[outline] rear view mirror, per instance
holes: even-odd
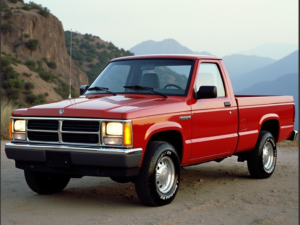
[[[80,95],[83,95],[88,88],[90,86],[86,85],[82,85],[80,88]]]
[[[156,65],[150,64],[147,63],[147,64],[141,66],[141,70],[154,70],[155,66]]]
[[[215,86],[201,86],[196,94],[196,99],[201,99],[212,98],[216,98],[217,96],[217,87]]]

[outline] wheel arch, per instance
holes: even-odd
[[[269,115],[265,115],[260,121],[260,131],[266,131],[270,132],[273,136],[276,142],[277,142],[280,134],[280,123],[279,116],[276,114],[267,114]]]
[[[183,137],[179,127],[170,127],[167,129],[159,129],[155,131],[151,132],[151,133],[148,137],[147,146],[152,141],[164,141],[169,143],[175,148],[181,163],[183,156]]]

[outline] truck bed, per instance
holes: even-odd
[[[236,102],[239,110],[239,142],[236,151],[237,152],[245,151],[254,148],[258,136],[262,126],[265,121],[270,120],[276,120],[279,131],[278,133],[274,133],[273,135],[276,141],[279,142],[288,138],[291,134],[293,130],[294,126],[295,109],[294,108],[294,101],[292,96],[277,96],[255,95],[235,95]]]

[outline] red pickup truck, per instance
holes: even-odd
[[[12,114],[10,126],[11,142],[6,144],[5,149],[7,157],[15,160],[16,168],[23,169],[27,184],[35,192],[41,194],[52,194],[62,191],[67,185],[70,179],[86,176],[106,176],[117,182],[134,182],[137,195],[142,202],[148,205],[161,206],[173,201],[179,189],[180,181],[181,167],[212,161],[220,161],[235,154],[242,163],[246,159],[250,175],[255,178],[269,178],[274,171],[277,157],[276,143],[285,140],[295,140],[297,132],[294,128],[295,109],[293,96],[235,96],[227,72],[221,59],[217,57],[189,55],[148,55],[117,58],[110,62],[90,86],[84,85],[80,88],[81,97],[15,110]]]

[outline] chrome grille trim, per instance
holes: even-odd
[[[26,129],[25,133],[26,139],[25,141],[17,140],[12,140],[12,142],[17,143],[29,143],[36,144],[40,143],[45,144],[51,144],[51,145],[55,144],[62,145],[60,144],[75,145],[80,145],[84,144],[86,146],[98,146],[110,148],[126,148],[128,149],[134,147],[131,145],[132,146],[114,145],[105,145],[103,142],[102,127],[102,123],[105,122],[119,122],[123,123],[130,122],[132,127],[132,121],[130,120],[109,119],[105,119],[83,118],[75,118],[53,117],[17,117],[13,116],[10,118],[14,121],[15,120],[21,119],[22,120],[26,120]],[[99,131],[97,132],[73,131],[62,131],[63,123],[63,121],[95,121],[99,122]],[[64,142],[62,136],[63,133],[76,134],[97,134],[98,136],[98,143],[93,144],[83,143],[68,142]],[[28,121],[31,120],[56,120],[59,122],[58,126],[58,130],[52,130],[32,129],[28,129]],[[42,141],[29,140],[28,136],[28,132],[35,132],[54,133],[58,133],[58,142]],[[132,139],[133,141],[133,136]]]

